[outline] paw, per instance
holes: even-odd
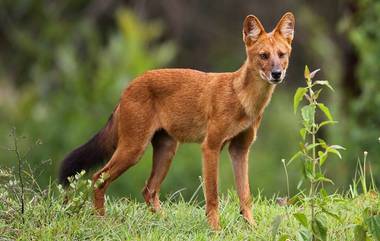
[[[105,214],[104,198],[96,198],[96,196],[94,202],[95,214],[99,216],[104,216]]]
[[[250,226],[255,227],[257,225],[254,219],[253,220],[252,212],[249,210],[243,210],[239,213],[241,213],[244,219]]]
[[[221,227],[219,221],[219,216],[217,212],[209,212],[207,215],[207,220],[210,227],[213,231],[217,231],[221,230]]]
[[[99,208],[95,208],[95,214],[100,217],[104,217],[105,215],[105,208],[103,207]]]
[[[149,208],[150,206],[150,210],[155,213],[158,213],[161,209],[161,207],[158,194],[155,192],[153,191],[152,193],[146,186],[143,191],[143,195],[146,203]]]
[[[214,231],[220,231],[221,229],[221,225],[220,227],[219,221],[208,221],[210,228]]]
[[[161,211],[161,207],[160,202],[158,197],[154,197],[156,198],[153,198],[153,200],[150,200],[153,202],[150,202],[151,211],[155,213],[159,213]]]

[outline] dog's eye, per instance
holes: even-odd
[[[285,57],[285,53],[281,52],[278,53],[279,58],[281,58]]]
[[[263,53],[259,54],[259,55],[262,60],[266,60],[269,59],[269,53]]]

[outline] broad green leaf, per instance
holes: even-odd
[[[306,215],[303,213],[295,213],[293,214],[294,216],[300,223],[302,225],[306,228],[308,228],[308,221]]]
[[[313,143],[315,144],[310,144],[306,146],[306,150],[308,151],[318,146],[323,145],[320,143]]]
[[[307,127],[311,127],[314,122],[315,112],[315,105],[306,105],[308,106],[304,106],[301,110],[301,114],[304,121]]]
[[[356,225],[354,229],[354,240],[357,241],[366,241],[367,239],[367,234],[365,229],[363,225]]]
[[[325,222],[320,217],[316,217],[312,222],[312,230],[315,236],[317,236],[320,240],[325,241],[327,240],[327,227],[325,226]]]
[[[336,149],[337,150],[341,149],[342,150],[347,150],[345,148],[339,145],[333,145],[329,146],[329,148]]]
[[[329,148],[328,147],[327,151],[336,155],[341,159],[342,159],[342,157],[339,151],[335,149]]]
[[[321,145],[322,148],[327,149],[328,147],[327,143],[322,139],[321,138],[317,138],[317,139]]]
[[[327,80],[317,80],[319,81],[315,81],[314,84],[321,85],[325,85],[326,86],[333,91],[335,90],[333,88]]]
[[[376,241],[380,241],[380,215],[373,215],[375,216],[371,216],[366,219],[365,222],[367,224],[369,232]]]
[[[320,158],[319,162],[321,167],[323,165],[327,159],[328,155],[327,157],[327,154],[325,154]]]
[[[318,151],[319,161],[321,167],[325,162],[327,158],[328,154],[327,156],[327,152]]]
[[[320,127],[327,125],[339,123],[337,121],[333,121],[327,120],[329,121],[324,121],[319,124],[319,128]]]
[[[305,79],[310,79],[310,71],[307,65],[305,65],[304,75]]]
[[[322,103],[319,103],[317,104],[319,108],[323,113],[324,111],[324,113],[329,120],[329,121],[333,121],[333,118],[330,112],[329,108]]]
[[[304,175],[308,180],[313,181],[314,181],[313,166],[312,162],[310,161],[305,161],[304,164]]]
[[[294,96],[293,106],[294,108],[294,113],[298,112],[297,111],[297,107],[298,109],[299,104],[302,100],[307,91],[307,89],[306,88],[302,88],[300,87],[299,89],[298,87]]]
[[[312,235],[307,229],[303,228],[297,232],[296,236],[296,240],[299,241],[311,241],[312,239]]]

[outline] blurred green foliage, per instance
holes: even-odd
[[[74,24],[61,19],[58,12],[56,16],[48,16],[48,24],[34,23],[43,27],[39,32],[38,37],[31,26],[18,26],[9,38],[13,43],[13,47],[21,51],[15,56],[22,58],[22,54],[30,54],[32,60],[28,69],[22,77],[28,79],[13,84],[1,79],[1,89],[5,94],[0,97],[0,115],[2,120],[0,124],[1,136],[1,143],[6,147],[6,137],[12,126],[16,126],[19,132],[32,139],[39,138],[45,143],[41,148],[34,149],[30,161],[36,165],[42,160],[52,158],[52,166],[45,168],[44,174],[39,179],[45,185],[49,180],[51,176],[54,181],[60,159],[72,149],[85,141],[103,125],[117,103],[123,89],[133,77],[146,70],[163,66],[175,56],[176,49],[173,42],[165,42],[158,44],[151,45],[160,35],[163,27],[159,22],[144,23],[137,19],[133,13],[126,9],[120,9],[115,16],[117,27],[109,37],[105,44],[101,44],[101,37],[95,23],[83,18],[77,19],[78,23]],[[13,158],[6,152],[2,151],[2,162],[6,159],[10,163]],[[3,69],[2,78],[7,75]]]
[[[356,71],[356,76],[360,90],[358,96],[349,103],[350,107],[350,129],[348,139],[351,141],[350,150],[353,155],[358,155],[359,152],[368,151],[370,159],[375,162],[379,160],[380,150],[378,140],[380,136],[380,116],[379,112],[380,108],[380,70],[379,66],[380,60],[380,34],[379,30],[380,22],[380,2],[375,0],[359,0],[357,3],[357,11],[351,17],[348,28],[348,37],[354,46],[358,56],[358,63]],[[375,164],[375,171],[378,172],[380,167]]]

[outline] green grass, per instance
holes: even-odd
[[[107,198],[107,215],[103,217],[94,216],[91,203],[87,201],[78,212],[70,214],[63,208],[61,195],[46,191],[27,200],[24,225],[17,209],[19,204],[14,200],[8,203],[0,203],[0,240],[152,240],[272,240],[273,236],[272,232],[273,222],[279,215],[282,219],[275,240],[278,240],[281,235],[289,235],[291,240],[297,240],[296,233],[302,227],[292,214],[299,212],[309,213],[308,204],[304,202],[287,206],[280,206],[276,203],[275,198],[267,200],[256,196],[253,207],[253,214],[258,226],[252,228],[247,225],[239,214],[238,201],[236,194],[231,192],[221,197],[220,210],[222,231],[214,232],[208,228],[205,218],[203,204],[194,202],[186,202],[178,195],[170,198],[162,203],[162,210],[160,214],[151,213],[144,203],[126,199],[111,200]],[[340,221],[331,216],[325,216],[326,224],[328,228],[328,240],[354,240],[354,228],[356,224],[363,222],[363,210],[370,208],[379,207],[379,197],[377,193],[369,192],[368,194],[359,196],[353,199],[335,195],[326,198],[326,207],[340,217]]]

